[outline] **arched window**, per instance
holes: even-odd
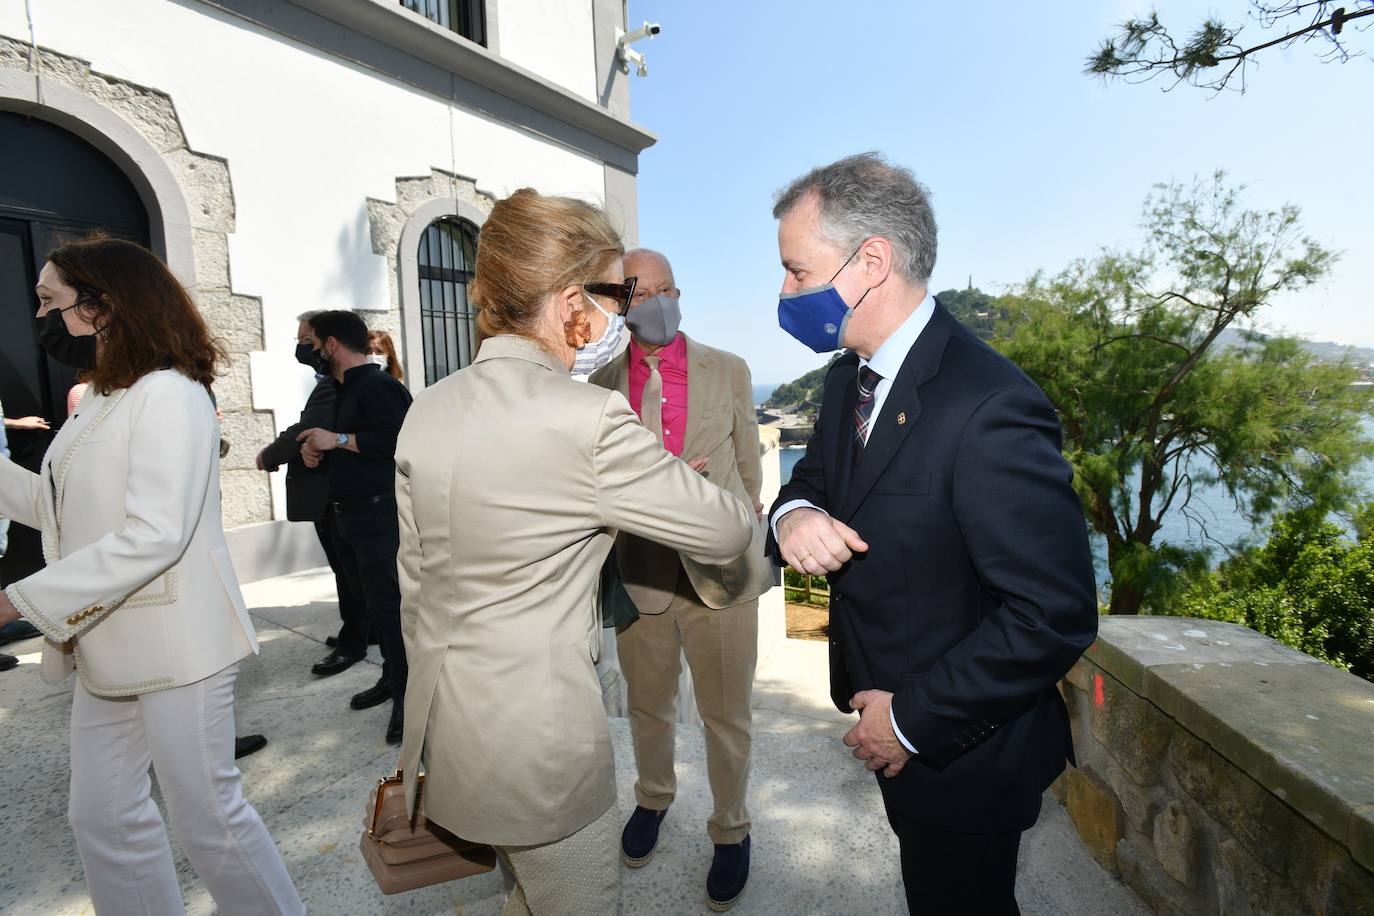
[[[427,227],[419,243],[417,256],[420,291],[420,312],[426,385],[432,384],[469,364],[477,347],[476,313],[468,298],[468,285],[472,277],[475,264],[478,229],[469,222],[453,217],[440,217]]]

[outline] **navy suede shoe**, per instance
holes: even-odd
[[[657,847],[660,826],[666,817],[667,809],[657,812],[638,805],[624,827],[622,834],[622,859],[629,868],[641,868],[649,862]]]
[[[27,620],[20,618],[0,628],[0,645],[5,645],[10,643],[28,639],[41,635],[40,631]]]
[[[707,900],[709,908],[716,912],[723,912],[731,908],[743,892],[748,881],[750,856],[750,837],[746,836],[742,843],[726,845],[716,844],[714,858],[708,875],[707,888]]]

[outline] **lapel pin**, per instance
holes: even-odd
[[[905,412],[900,412],[897,418],[898,425],[904,425],[907,421],[907,417]]]

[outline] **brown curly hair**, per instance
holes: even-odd
[[[209,387],[229,357],[222,343],[211,336],[210,330],[188,294],[160,258],[136,243],[95,234],[84,239],[60,245],[47,258],[67,285],[74,287],[84,315],[96,328],[101,341],[96,365],[88,371],[90,385],[101,394],[130,387],[149,372],[173,367],[191,379]]]

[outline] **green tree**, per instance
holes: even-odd
[[[1244,335],[1240,348],[1215,345],[1228,326],[1253,319],[1276,295],[1304,288],[1327,273],[1335,256],[1301,234],[1297,207],[1265,212],[1243,209],[1238,192],[1218,173],[1209,181],[1157,186],[1144,205],[1144,223],[1150,241],[1137,253],[1108,252],[1074,264],[1054,278],[1037,277],[1004,301],[1010,314],[996,344],[1040,385],[1060,414],[1076,485],[1091,527],[1105,538],[1111,579],[1111,612],[1128,614],[1164,607],[1180,592],[1180,571],[1202,572],[1210,559],[1207,550],[1155,540],[1167,512],[1184,513],[1206,531],[1205,519],[1192,510],[1193,490],[1201,484],[1218,485],[1255,524],[1285,505],[1309,506],[1321,513],[1347,507],[1356,489],[1355,469],[1372,450],[1359,428],[1369,402],[1349,385],[1357,375],[1351,366],[1322,363],[1292,339]]]
[[[1286,513],[1275,520],[1269,540],[1263,547],[1250,549],[1224,563],[1217,572],[1206,574],[1186,591],[1171,611],[1180,615],[1223,620],[1243,624],[1367,679],[1374,679],[1374,532],[1366,523],[1374,517],[1374,503],[1363,509],[1356,542],[1349,542],[1340,528],[1313,510]]]
[[[1354,55],[1345,44],[1351,33],[1361,29],[1349,23],[1374,15],[1374,0],[1343,3],[1326,0],[1251,0],[1251,20],[1270,36],[1252,44],[1241,38],[1246,25],[1234,24],[1214,15],[1206,18],[1186,37],[1170,31],[1153,11],[1148,17],[1130,19],[1120,24],[1116,34],[1104,40],[1100,48],[1087,59],[1086,72],[1095,75],[1141,81],[1171,74],[1175,85],[1182,82],[1219,91],[1229,87],[1244,91],[1246,69],[1258,53],[1272,47],[1321,40],[1326,60],[1346,61]]]

